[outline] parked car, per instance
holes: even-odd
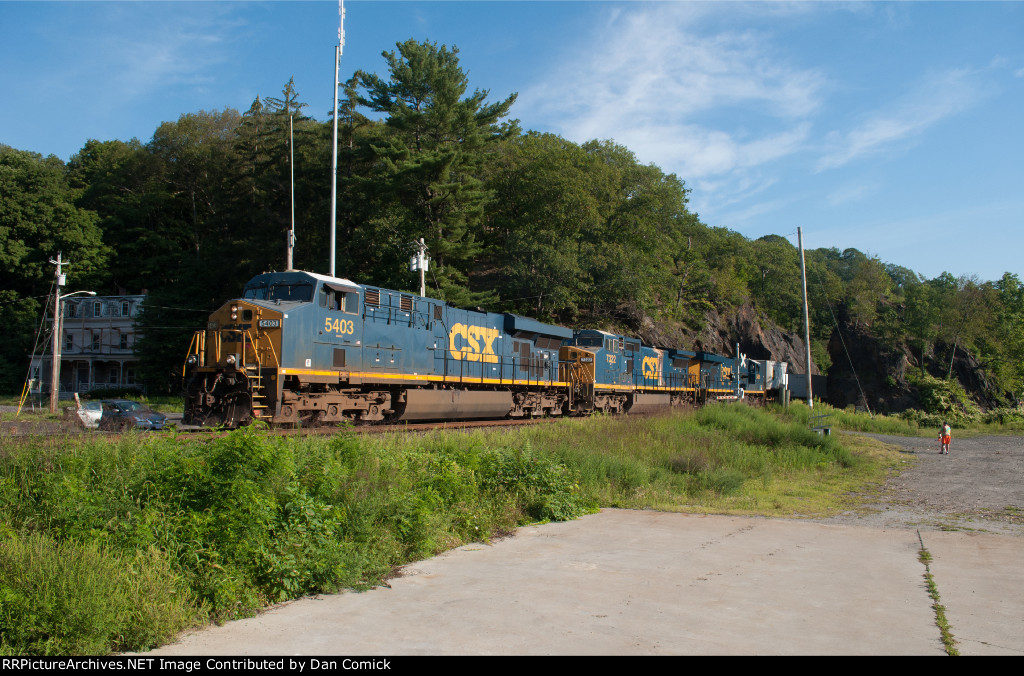
[[[140,403],[128,400],[102,400],[102,416],[99,423],[99,429],[111,431],[125,431],[133,428],[147,430],[163,430],[166,420],[166,415],[153,411]]]

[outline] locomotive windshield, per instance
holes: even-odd
[[[585,347],[603,347],[603,337],[599,335],[597,336],[581,336],[577,338],[576,343],[578,346]]]
[[[268,285],[264,283],[247,286],[244,290],[242,297],[261,300],[300,302],[311,302],[313,293],[313,285],[308,282],[277,282]]]

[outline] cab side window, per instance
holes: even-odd
[[[357,313],[358,299],[358,294],[354,292],[346,292],[322,286],[320,289],[318,301],[320,306],[336,311],[340,311],[351,314]]]

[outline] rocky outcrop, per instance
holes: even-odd
[[[984,364],[973,354],[958,346],[953,354],[952,345],[940,342],[935,345],[934,355],[936,359],[926,360],[925,365],[930,374],[939,378],[945,378],[950,372],[950,356],[952,352],[952,376],[956,378],[969,396],[984,409],[996,407],[1004,403],[999,401],[997,388],[986,372]]]
[[[682,328],[659,326],[648,318],[642,320],[638,335],[645,343],[655,345],[678,345],[688,349],[730,356],[735,354],[736,343],[740,344],[740,351],[752,359],[781,361],[788,362],[790,372],[802,373],[806,370],[805,343],[799,335],[781,329],[766,318],[760,316],[752,305],[744,302],[734,313],[724,316],[714,309],[705,314],[704,328],[697,332],[690,332]],[[816,365],[812,364],[812,374],[821,374]]]
[[[849,405],[866,406],[876,412],[898,412],[914,406],[917,400],[907,380],[907,370],[912,366],[909,353],[903,345],[895,346],[869,332],[866,327],[850,322],[844,312],[840,311],[839,324],[842,334],[834,329],[828,345],[832,365],[829,371],[827,397],[830,404],[842,409]]]
[[[832,362],[828,375],[827,401],[838,408],[867,405],[872,411],[894,413],[911,408],[920,408],[919,394],[907,374],[913,369],[920,369],[921,354],[914,355],[903,343],[893,343],[872,333],[869,327],[851,320],[844,307],[838,306],[838,329],[833,330],[827,349]],[[690,331],[678,325],[657,324],[648,317],[630,317],[630,322],[638,326],[636,333],[646,344],[680,346],[684,348],[733,356],[737,342],[742,352],[751,358],[788,362],[790,373],[805,373],[805,344],[800,334],[783,330],[758,312],[751,304],[745,303],[726,315],[712,309],[705,316],[700,331]],[[999,406],[998,394],[981,364],[975,356],[958,347],[953,358],[953,373],[970,397],[984,408]],[[951,346],[939,342],[933,352],[925,355],[926,370],[934,377],[945,378],[949,369]],[[816,364],[812,364],[812,373],[821,374]]]
[[[920,394],[914,385],[911,371],[921,369],[921,359],[925,359],[925,370],[934,377],[944,379],[949,373],[951,346],[939,342],[933,352],[915,355],[904,343],[893,343],[870,332],[869,328],[851,321],[844,309],[839,309],[839,330],[834,330],[828,348],[833,363],[828,375],[828,402],[839,408],[852,404],[863,406],[866,401],[871,410],[884,413],[896,413],[912,408],[921,409]],[[952,374],[959,382],[969,397],[985,409],[1000,405],[994,387],[978,358],[959,347],[952,361]]]

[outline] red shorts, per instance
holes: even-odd
[[[942,443],[947,445],[949,444],[951,440],[951,436],[946,436],[942,437],[941,442],[942,440]]]

